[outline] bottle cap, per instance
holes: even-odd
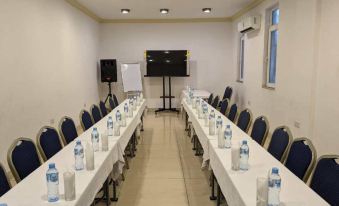
[[[93,130],[97,130],[97,128],[95,127],[93,127]]]
[[[279,173],[279,169],[275,167],[273,167],[272,170],[272,174],[278,174]]]
[[[247,145],[247,140],[243,140],[243,142],[242,143],[246,145]]]
[[[119,110],[116,111],[119,112]]]
[[[76,144],[81,144],[81,141],[80,140],[76,140]]]
[[[49,169],[54,169],[55,167],[55,163],[49,163]]]
[[[230,125],[226,125],[226,128],[230,128]]]
[[[218,117],[219,118],[221,118],[220,114]]]

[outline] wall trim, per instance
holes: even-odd
[[[233,15],[229,17],[217,18],[184,18],[162,19],[106,19],[102,18],[97,15],[92,11],[80,3],[76,0],[64,0],[68,3],[82,12],[86,15],[90,17],[94,20],[99,23],[202,23],[207,22],[205,23],[212,22],[231,22],[235,20],[247,12],[254,8],[266,0],[254,0],[251,2],[244,8],[237,12]]]
[[[247,6],[236,13],[232,16],[231,17],[232,21],[233,21],[240,17],[246,13],[253,9],[259,5],[266,0],[253,0],[252,2],[247,5]]]

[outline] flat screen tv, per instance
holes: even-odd
[[[146,53],[147,75],[145,76],[189,76],[188,71],[188,51],[186,50],[147,50]]]

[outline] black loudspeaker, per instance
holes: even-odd
[[[102,59],[101,61],[100,59],[101,75],[101,82],[117,82],[117,68],[116,59]]]

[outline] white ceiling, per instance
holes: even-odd
[[[219,18],[230,17],[253,1],[254,0],[76,0],[81,4],[101,18],[106,19],[156,19],[191,18]],[[160,8],[166,8],[170,9],[170,14],[164,15],[159,13]],[[120,9],[127,8],[132,11],[128,14],[121,14]],[[206,8],[212,8],[212,12],[208,14],[202,12],[202,8]]]

